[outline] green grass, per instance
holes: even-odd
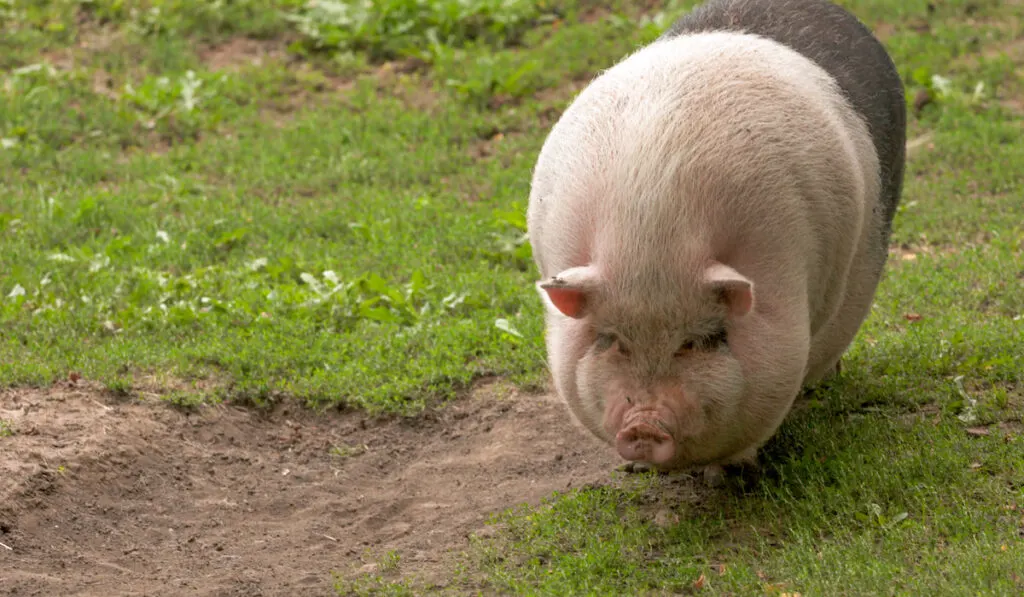
[[[125,397],[143,385],[183,408],[219,398],[256,403],[285,399],[413,414],[426,403],[449,398],[481,375],[502,375],[533,389],[545,382],[541,316],[523,218],[531,166],[548,128],[571,95],[571,87],[656,35],[694,2],[672,2],[660,13],[641,14],[627,2],[412,1],[358,2],[143,0],[0,0],[0,329],[0,386],[45,386],[74,370]],[[901,245],[839,380],[809,395],[811,407],[794,415],[766,450],[763,475],[690,495],[686,485],[647,475],[554,497],[547,506],[502,517],[507,530],[477,544],[465,560],[465,587],[522,594],[690,593],[775,594],[1010,594],[1024,590],[1024,383],[1024,128],[1021,113],[1024,6],[995,0],[945,2],[849,0],[845,4],[883,34],[913,98],[926,88],[935,100],[911,116],[910,137],[925,139],[913,153],[893,241]],[[216,71],[205,58],[210,49],[243,36],[269,52],[258,67],[244,51],[233,66]],[[416,593],[406,585],[368,578],[352,591]]]
[[[33,34],[47,54],[23,58],[6,73],[0,101],[3,183],[0,323],[0,383],[44,385],[73,369],[124,394],[135,378],[168,373],[186,382],[212,379],[207,394],[260,403],[279,396],[400,411],[449,395],[481,375],[503,374],[533,386],[543,379],[541,332],[523,215],[530,155],[541,139],[533,125],[547,105],[525,102],[497,112],[479,105],[480,98],[536,91],[515,77],[534,61],[476,43],[479,73],[399,75],[383,87],[374,66],[341,80],[328,62],[291,69],[285,40],[279,57],[262,66],[210,72],[200,58],[210,30],[199,28],[194,39],[137,28],[137,9],[121,8],[125,21],[92,22],[99,5],[79,9],[78,30],[51,32],[47,20],[18,21],[19,9],[5,25],[15,36]],[[588,47],[604,42],[619,55],[636,45],[621,19],[588,25],[546,26],[539,19],[531,38],[547,51],[561,53],[569,75],[580,76],[598,67]],[[107,50],[66,46],[100,26],[111,41]],[[189,23],[199,4],[171,3],[162,12],[171,23]],[[474,148],[503,133],[492,160],[475,160]],[[229,31],[263,35],[262,21],[240,21]],[[553,84],[563,72],[531,79],[536,85]],[[133,64],[116,57],[129,50],[142,58]],[[63,56],[66,68],[52,66],[50,55]],[[433,104],[428,110],[409,110],[417,102]]]
[[[515,512],[502,518],[509,526],[500,539],[480,543],[477,563],[487,574],[488,584],[513,594],[637,594],[650,589],[686,593],[703,574],[707,593],[762,594],[797,592],[807,595],[861,594],[1019,594],[1024,569],[1022,468],[1024,464],[1024,443],[1018,433],[993,430],[989,436],[969,437],[955,416],[899,417],[844,405],[844,386],[829,390],[820,407],[793,419],[769,449],[761,479],[733,479],[727,487],[694,495],[690,486],[648,476],[624,484],[625,488],[583,490],[558,499],[534,513]]]

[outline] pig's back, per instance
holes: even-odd
[[[843,9],[825,0],[710,0],[677,21],[662,37],[666,38],[693,33],[715,31],[745,32],[774,40],[805,56],[831,75],[852,107],[865,121],[878,157],[880,170],[881,194],[880,200],[884,225],[881,240],[887,245],[893,217],[900,198],[904,170],[906,107],[902,82],[890,57],[882,45],[862,23]]]

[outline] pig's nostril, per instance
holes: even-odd
[[[671,435],[652,425],[645,422],[632,425],[619,432],[616,437],[616,447],[619,454],[626,460],[649,462],[656,464],[663,464],[669,462],[675,456],[675,446]]]

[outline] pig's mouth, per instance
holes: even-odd
[[[627,413],[623,426],[616,436],[616,448],[621,457],[629,461],[644,462],[656,465],[665,465],[673,461],[676,455],[676,443],[666,424],[657,412],[648,410]]]

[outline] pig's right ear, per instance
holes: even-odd
[[[705,282],[714,292],[718,293],[728,310],[729,315],[735,317],[741,317],[752,311],[754,298],[753,289],[753,282],[729,266],[719,263],[714,263],[705,270]]]
[[[588,306],[592,301],[599,282],[599,276],[593,266],[582,266],[568,269],[538,284],[538,288],[544,292],[554,307],[566,316],[578,319],[583,317],[587,314]]]

